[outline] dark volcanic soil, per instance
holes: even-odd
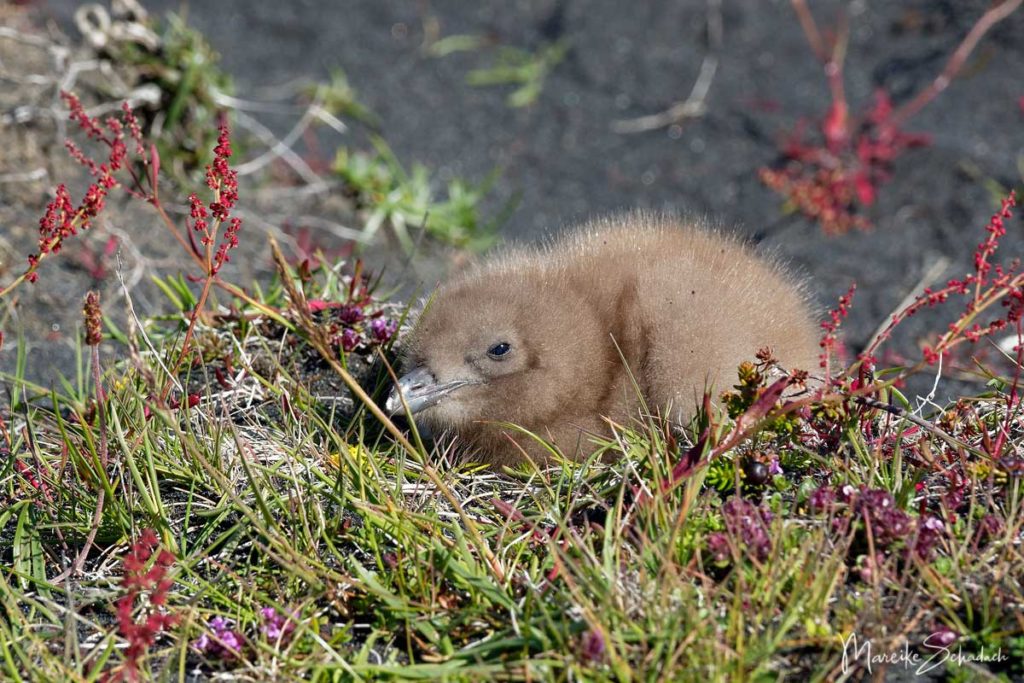
[[[639,206],[665,208],[706,216],[755,237],[809,275],[816,301],[827,307],[855,280],[859,290],[847,328],[849,345],[856,350],[940,257],[954,262],[944,276],[963,275],[995,202],[991,181],[1010,187],[1022,184],[1018,165],[1024,151],[1024,114],[1018,101],[1024,94],[1024,10],[991,31],[953,85],[907,127],[933,136],[932,146],[905,154],[871,212],[874,231],[833,238],[798,216],[782,216],[778,197],[759,183],[755,171],[776,158],[778,140],[801,118],[820,118],[828,102],[826,85],[788,1],[723,1],[724,43],[704,116],[677,127],[632,135],[614,133],[611,122],[663,110],[688,94],[706,53],[705,26],[708,3],[696,0],[629,3],[616,0],[543,0],[511,2],[328,0],[275,1],[225,0],[188,4],[188,21],[206,33],[235,77],[237,95],[259,100],[260,89],[300,79],[326,78],[331,68],[342,66],[367,105],[380,117],[382,133],[404,162],[421,161],[446,176],[482,177],[496,166],[502,169],[493,206],[519,193],[519,206],[503,229],[504,236],[528,240],[599,213]],[[930,82],[988,2],[873,2],[847,2],[852,35],[846,65],[846,92],[857,110],[878,86],[887,86],[900,101]],[[546,42],[566,39],[571,49],[549,78],[536,105],[521,110],[507,107],[505,87],[476,88],[465,84],[466,72],[490,62],[486,51],[431,58],[422,51],[425,27],[438,27],[440,35],[483,34],[500,43],[534,49]],[[65,27],[77,2],[48,0],[40,6]],[[1006,257],[1021,254],[1023,223],[1015,221],[1004,244]],[[838,3],[812,3],[820,24],[830,23]],[[900,346],[912,349],[924,320],[914,319]],[[145,5],[154,12],[181,8],[178,1],[152,0]],[[287,130],[290,120],[267,120],[277,131]]]

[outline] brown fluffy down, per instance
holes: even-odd
[[[594,221],[542,247],[522,248],[494,257],[440,287],[429,300],[404,347],[404,368],[452,390],[415,414],[418,422],[434,431],[456,435],[470,459],[495,465],[520,463],[527,455],[541,465],[550,457],[542,444],[502,423],[513,423],[555,444],[566,457],[578,459],[593,451],[588,434],[609,435],[606,418],[627,426],[641,416],[641,401],[628,373],[632,374],[649,409],[681,422],[691,417],[707,387],[714,397],[735,383],[736,367],[766,345],[787,369],[817,370],[819,353],[817,326],[802,289],[775,263],[758,257],[738,239],[666,216],[636,213]]]

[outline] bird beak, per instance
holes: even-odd
[[[385,408],[390,416],[404,412],[403,397],[410,413],[415,414],[436,404],[443,398],[457,389],[475,382],[467,380],[455,380],[439,384],[428,368],[422,366],[414,369],[400,378],[390,394],[385,404]]]

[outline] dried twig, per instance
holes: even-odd
[[[258,138],[270,149],[254,159],[239,165],[236,169],[240,175],[247,175],[260,170],[277,158],[283,159],[308,185],[319,187],[325,182],[291,147],[315,118],[312,104],[303,116],[284,139],[279,139],[264,125],[252,117],[239,110],[235,110],[235,116],[239,126],[243,127]]]
[[[658,113],[631,119],[615,121],[612,125],[613,131],[622,134],[638,133],[663,128],[670,125],[679,123],[690,118],[698,118],[706,112],[706,98],[716,74],[718,65],[718,53],[721,47],[723,35],[721,9],[721,0],[707,0],[707,19],[708,51],[703,60],[697,77],[687,98]]]
[[[854,397],[854,401],[865,406],[883,411],[912,423],[952,445],[967,452],[974,451],[969,445],[944,431],[929,421],[898,406],[892,405],[867,396]]]

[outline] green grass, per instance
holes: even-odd
[[[440,58],[459,52],[473,52],[493,47],[493,53],[490,65],[473,69],[466,75],[466,84],[477,87],[515,86],[506,98],[507,105],[516,108],[529,107],[536,103],[542,93],[548,76],[564,59],[571,45],[565,39],[542,44],[532,51],[514,46],[491,46],[489,40],[483,36],[464,34],[457,34],[444,37],[432,43],[426,51],[429,56]]]
[[[410,171],[406,170],[383,139],[373,136],[372,140],[375,150],[371,153],[338,148],[332,170],[344,183],[344,193],[352,199],[356,209],[365,215],[363,232],[367,241],[374,238],[384,227],[390,229],[404,250],[411,255],[417,246],[416,235],[420,231],[443,243],[473,250],[481,250],[495,243],[497,227],[507,218],[515,200],[511,201],[492,220],[484,220],[480,205],[490,191],[497,176],[496,171],[476,185],[457,178],[448,182],[443,193],[439,194],[426,166],[414,164]]]
[[[489,472],[441,453],[405,452],[364,409],[315,392],[309,377],[328,370],[293,332],[251,315],[199,327],[196,362],[180,381],[199,401],[173,410],[156,407],[154,379],[175,355],[190,304],[177,295],[182,313],[118,335],[129,342],[127,361],[102,363],[106,402],[96,403],[86,348],[74,377],[50,390],[10,375],[0,487],[0,677],[9,680],[94,680],[125,662],[124,635],[114,616],[127,547],[148,527],[175,556],[165,609],[179,619],[141,658],[142,679],[181,680],[187,671],[228,672],[253,680],[775,680],[784,675],[821,681],[842,672],[843,644],[853,635],[879,653],[918,647],[922,639],[946,627],[960,634],[964,653],[1002,652],[1004,663],[941,665],[955,680],[970,680],[983,669],[1021,676],[1022,479],[966,450],[957,455],[939,438],[887,413],[833,405],[811,417],[778,419],[675,487],[672,470],[693,439],[652,419],[621,426],[592,459],[543,471]],[[808,499],[823,483],[887,490],[915,521],[922,505],[941,511],[956,458],[962,459],[967,498],[927,558],[909,552],[917,537],[911,532],[885,548],[868,576],[869,524],[837,505],[830,514],[814,510]],[[763,554],[729,523],[725,504],[736,491],[770,514]],[[244,643],[234,657],[195,647],[215,617],[227,618]],[[304,286],[308,297],[344,302],[352,282],[325,268]],[[94,549],[80,574],[55,580],[81,551],[101,487],[107,494]],[[780,454],[784,472],[762,483],[749,482],[743,463]],[[729,403],[738,415],[756,398],[759,380],[747,373]],[[290,633],[276,640],[263,633],[268,606],[291,619]],[[1006,399],[997,392],[976,402],[976,413],[998,424]],[[983,438],[969,418],[948,414],[973,450]],[[724,439],[734,423],[723,414],[704,417],[697,434],[709,425]],[[978,530],[986,514],[998,518],[1002,529],[979,542]],[[104,410],[110,466],[103,472],[99,410]],[[263,296],[268,305],[285,306],[282,289],[272,285]],[[363,384],[379,395],[387,379],[368,371]],[[715,535],[727,544],[719,557],[711,550]],[[140,621],[151,608],[141,599],[134,609]],[[948,464],[937,469],[920,459],[927,454]],[[241,378],[225,387],[216,374]]]
[[[395,338],[380,338],[372,320],[406,324],[406,307],[377,300],[362,270],[304,264],[296,277],[275,249],[279,280],[228,302],[198,298],[195,272],[155,281],[173,312],[141,321],[141,329],[109,329],[105,347],[80,345],[70,376],[41,387],[26,379],[27,343],[21,339],[0,410],[0,679],[16,681],[177,680],[220,675],[229,680],[698,681],[830,680],[878,675],[885,657],[915,657],[890,669],[942,673],[949,681],[1024,677],[1023,428],[1018,388],[1024,351],[981,374],[989,380],[984,392],[922,416],[888,383],[901,376],[843,371],[820,397],[780,398],[783,384],[769,384],[765,358],[738,367],[737,384],[712,407],[710,396],[691,425],[669,425],[649,415],[618,426],[586,462],[495,472],[473,465],[472,455],[406,438],[346,384],[350,375],[378,402],[388,388]],[[382,142],[374,154],[340,153],[334,166],[370,233],[388,228],[411,253],[416,227],[457,246],[482,246],[493,234],[478,212],[488,186],[453,182],[439,195],[422,167],[406,171]],[[952,359],[974,320],[989,308],[1010,319],[1022,279],[1014,270],[986,279],[977,261],[972,300],[931,352]],[[330,110],[358,116],[351,87],[337,74],[324,98]],[[849,293],[826,326],[828,348],[849,304]],[[163,212],[153,188],[137,181],[136,194]],[[218,278],[214,297],[247,293]],[[927,296],[896,313],[893,325],[924,307]]]

